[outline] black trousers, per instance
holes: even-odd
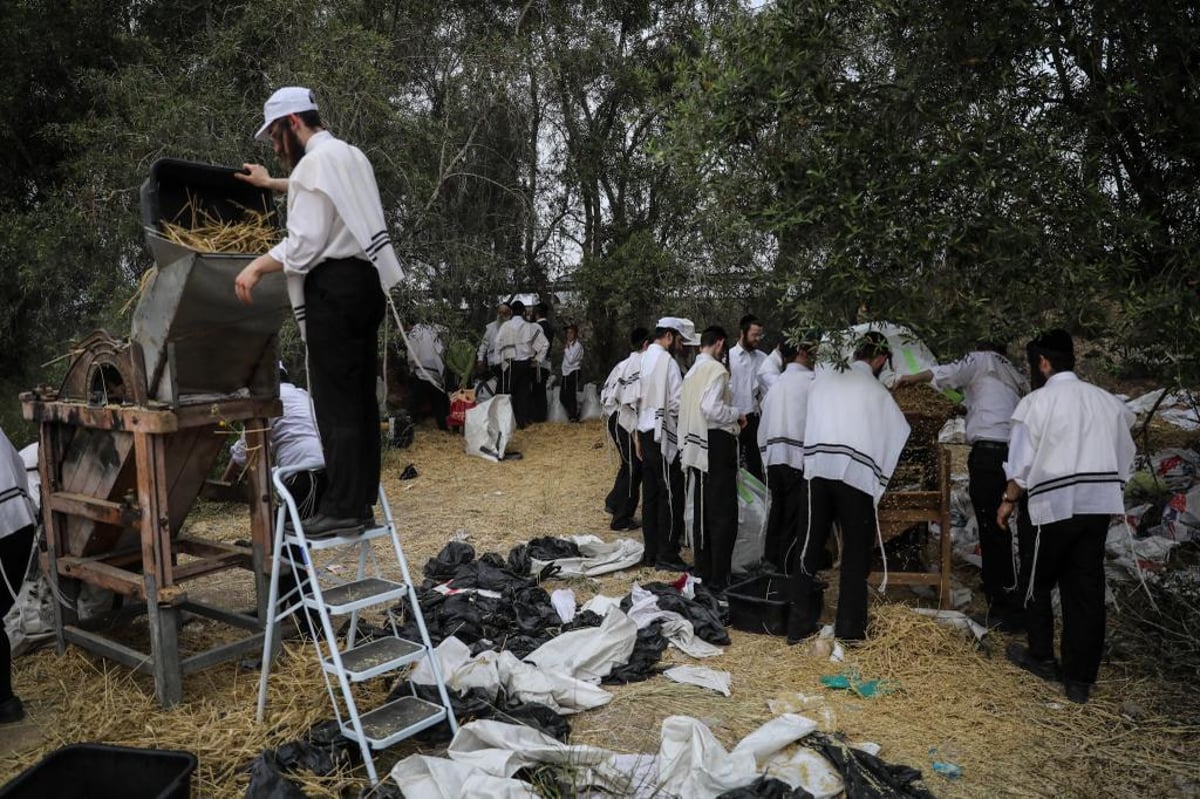
[[[669,464],[665,462],[659,444],[655,442],[653,432],[639,432],[643,461],[643,516],[642,529],[645,546],[645,559],[651,561],[658,558],[677,556],[681,547],[683,528],[684,483],[678,455]]]
[[[409,413],[415,421],[423,417],[426,412],[433,416],[439,430],[447,430],[447,417],[449,413],[449,396],[442,390],[432,383],[414,375],[409,377],[408,383],[409,393]]]
[[[1034,589],[1026,618],[1030,654],[1037,658],[1047,659],[1053,656],[1054,625],[1051,592],[1055,586],[1059,587],[1062,614],[1061,664],[1064,681],[1095,683],[1103,651],[1106,619],[1104,562],[1106,533],[1110,516],[1105,515],[1079,515],[1066,520],[1041,526],[1040,535],[1035,531],[1036,554],[1032,556]]]
[[[563,376],[559,397],[562,404],[570,420],[577,421],[580,417],[580,412],[578,396],[578,384],[579,370]]]
[[[811,619],[811,624],[816,625],[820,607],[816,607],[815,578],[832,525],[836,520],[842,531],[841,567],[835,636],[844,640],[861,640],[865,638],[867,622],[867,582],[876,535],[876,509],[871,496],[840,481],[816,477],[809,480],[811,523],[806,536],[800,541],[803,557],[798,559],[793,575],[792,612]]]
[[[771,504],[767,526],[763,559],[776,568],[788,573],[798,566],[799,549],[803,542],[801,532],[807,521],[807,488],[801,471],[785,464],[767,466]]]
[[[531,401],[530,406],[531,420],[539,423],[548,421],[548,407],[547,388],[548,378],[551,373],[548,368],[541,368],[535,362],[532,366],[533,372],[533,384],[531,392]]]
[[[1014,564],[1012,526],[1009,531],[1001,529],[996,522],[997,513],[1007,482],[1003,466],[1008,454],[1007,445],[988,442],[978,442],[973,445],[968,458],[969,492],[979,530],[983,586],[991,615],[1010,616],[1020,614],[1023,596],[1018,593],[1017,568]]]
[[[514,417],[518,428],[524,428],[531,424],[533,411],[532,405],[534,386],[534,366],[530,361],[511,361],[508,368],[502,376],[500,392],[510,394]]]
[[[606,507],[612,508],[612,527],[619,527],[632,520],[639,503],[642,481],[642,461],[637,458],[631,434],[619,425],[617,413],[612,413],[607,420],[608,432],[616,447],[620,458],[620,464],[613,486],[606,499]]]
[[[711,590],[722,590],[728,585],[731,568],[731,561],[738,530],[737,493],[737,439],[732,433],[708,429],[708,471],[690,470],[693,482],[693,512],[694,524],[693,539],[696,573]]]
[[[326,260],[309,273],[304,283],[309,380],[326,463],[326,487],[319,511],[335,518],[360,518],[368,515],[376,500],[380,477],[381,438],[376,397],[377,335],[385,310],[385,300],[374,265],[357,259]]]
[[[746,469],[760,481],[766,480],[761,453],[759,449],[757,434],[760,422],[760,414],[746,414],[747,425],[741,430],[739,437],[741,459]]]
[[[0,539],[0,568],[13,589],[19,592],[25,579],[37,527],[30,525]],[[0,582],[0,702],[5,702],[13,697],[11,678],[11,644],[1,620],[15,604],[15,597],[10,595],[7,586]]]

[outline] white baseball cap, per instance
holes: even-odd
[[[696,335],[694,323],[690,320],[685,318],[667,316],[659,319],[656,323],[656,328],[662,328],[673,329],[679,333],[684,345],[693,346],[698,346],[700,343],[700,338]]]
[[[293,86],[281,88],[274,92],[264,105],[264,122],[255,135],[255,139],[264,141],[268,139],[267,130],[273,122],[287,115],[319,110],[313,93],[309,88]]]

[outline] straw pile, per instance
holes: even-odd
[[[733,672],[732,698],[660,679],[611,688],[615,699],[605,707],[573,717],[573,740],[627,752],[657,753],[661,720],[679,712],[704,720],[727,747],[778,712],[792,708],[857,741],[877,741],[885,759],[921,768],[931,789],[940,797],[1181,795],[1197,783],[1195,764],[1200,753],[1200,699],[1189,685],[1152,680],[1132,662],[1106,662],[1093,701],[1084,707],[1067,703],[1058,689],[1009,666],[1002,655],[1006,638],[998,636],[985,648],[908,610],[918,602],[906,589],[892,588],[885,601],[873,604],[870,642],[848,651],[845,664],[834,664],[773,638],[731,631],[733,644],[705,665]],[[92,740],[192,750],[201,758],[197,796],[243,796],[247,777],[238,771],[264,748],[296,739],[313,723],[332,715],[311,649],[293,648],[273,669],[267,725],[253,722],[257,674],[226,665],[184,679],[185,704],[165,713],[155,706],[148,681],[73,650],[62,658],[47,650],[15,661],[16,688],[47,737],[39,749],[0,758],[0,782],[65,741]],[[412,448],[386,453],[384,477],[414,573],[453,536],[466,536],[479,552],[501,551],[539,535],[591,532],[610,538],[602,505],[616,465],[598,421],[575,425],[545,425],[518,432],[512,445],[525,459],[494,464],[462,454],[462,438],[422,428]],[[230,540],[248,535],[245,508],[205,506],[189,522],[193,533]],[[547,588],[571,586],[581,602],[597,592],[621,596],[631,584],[669,577],[647,568],[602,577],[550,583]],[[886,679],[896,690],[871,699],[820,687],[819,676],[854,668],[865,679]],[[252,596],[247,573],[231,572],[191,584],[195,594],[246,605]],[[305,783],[311,796],[336,797],[359,772]],[[931,748],[963,767],[963,778],[951,782],[931,773]],[[379,768],[418,749],[407,741],[389,751]],[[397,474],[412,462],[421,477],[401,483]],[[963,568],[957,578],[974,587],[978,573]],[[669,649],[664,666],[688,659]],[[827,605],[836,603],[836,584],[827,592]],[[373,693],[385,690],[381,681],[369,684]]]
[[[162,221],[163,235],[173,242],[201,252],[216,253],[260,254],[268,251],[278,238],[279,232],[271,223],[268,213],[240,206],[243,212],[242,219],[236,222],[224,221],[200,207],[193,197],[181,211],[178,217],[189,217],[188,223]]]

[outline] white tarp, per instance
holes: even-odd
[[[1200,396],[1195,393],[1183,391],[1172,393],[1164,397],[1156,412],[1156,416],[1171,424],[1186,430],[1195,430],[1200,429]],[[1165,387],[1148,393],[1140,397],[1128,400],[1125,405],[1139,417],[1149,412],[1167,391]]]
[[[466,412],[464,427],[465,452],[497,463],[504,458],[506,448],[515,430],[515,420],[511,405],[511,398],[507,395],[498,395],[477,405]]]
[[[681,665],[666,670],[662,673],[669,679],[675,682],[693,685],[715,691],[727,697],[731,696],[731,673],[727,671],[721,671],[701,666]]]
[[[818,753],[801,747],[789,755],[783,750],[816,729],[816,722],[793,713],[773,718],[745,738],[730,752],[726,752],[704,723],[686,716],[673,716],[663,720],[659,755],[622,755],[598,747],[564,744],[532,728],[490,720],[473,721],[462,726],[447,749],[448,760],[414,754],[397,763],[390,774],[408,799],[446,799],[451,796],[469,799],[524,797],[511,778],[522,769],[544,764],[568,766],[573,786],[581,793],[590,786],[614,795],[642,799],[650,797],[685,797],[689,799],[712,799],[725,791],[747,786],[766,773],[824,799],[842,792],[841,780],[836,771]]]
[[[585,421],[599,419],[603,417],[603,411],[597,387],[594,383],[588,383],[583,386],[580,418]]]
[[[581,553],[580,557],[563,558],[550,561],[531,559],[530,574],[538,574],[547,565],[551,563],[559,567],[557,577],[582,576],[592,577],[618,571],[638,565],[641,561],[644,553],[644,542],[623,538],[608,543],[594,535],[576,535],[566,537],[577,545]]]
[[[827,337],[823,343],[832,343],[837,349],[835,354],[846,359],[852,359],[855,343],[868,331],[875,331],[884,334],[892,350],[892,365],[885,365],[879,377],[880,381],[889,387],[893,386],[899,376],[918,373],[936,366],[938,362],[932,352],[909,328],[888,322],[870,322],[857,325],[845,331]]]
[[[502,687],[509,696],[524,702],[537,702],[548,706],[560,715],[567,715],[601,706],[611,701],[612,695],[596,686],[563,673],[540,669],[532,664],[520,661],[510,652],[483,651],[472,658],[468,646],[452,635],[433,650],[448,688],[462,693],[472,688],[482,688],[494,700]],[[410,679],[417,684],[431,685],[435,682],[427,661],[422,660],[414,670]]]
[[[938,623],[968,633],[978,640],[982,639],[987,632],[987,628],[977,623],[961,611],[953,610],[943,610],[920,608],[912,608],[912,612],[931,618]]]
[[[523,661],[537,666],[540,670],[567,675],[574,679],[596,684],[616,666],[628,663],[636,642],[638,626],[620,610],[613,608],[605,617],[599,627],[579,629],[565,632],[551,639],[525,657]]]

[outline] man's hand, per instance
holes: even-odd
[[[1008,530],[1008,522],[1015,509],[1015,503],[1004,500],[998,508],[996,521],[1001,530]]]
[[[246,172],[235,172],[234,175],[237,179],[255,186],[278,192],[285,192],[287,188],[287,180],[282,178],[272,178],[266,168],[262,165],[245,163],[242,167]]]
[[[743,414],[738,416],[737,422],[739,429],[744,430],[748,423],[747,416]]]
[[[235,281],[235,291],[239,300],[246,304],[253,303],[252,291],[263,275],[270,272],[280,271],[284,265],[268,254],[256,258],[241,271]]]

